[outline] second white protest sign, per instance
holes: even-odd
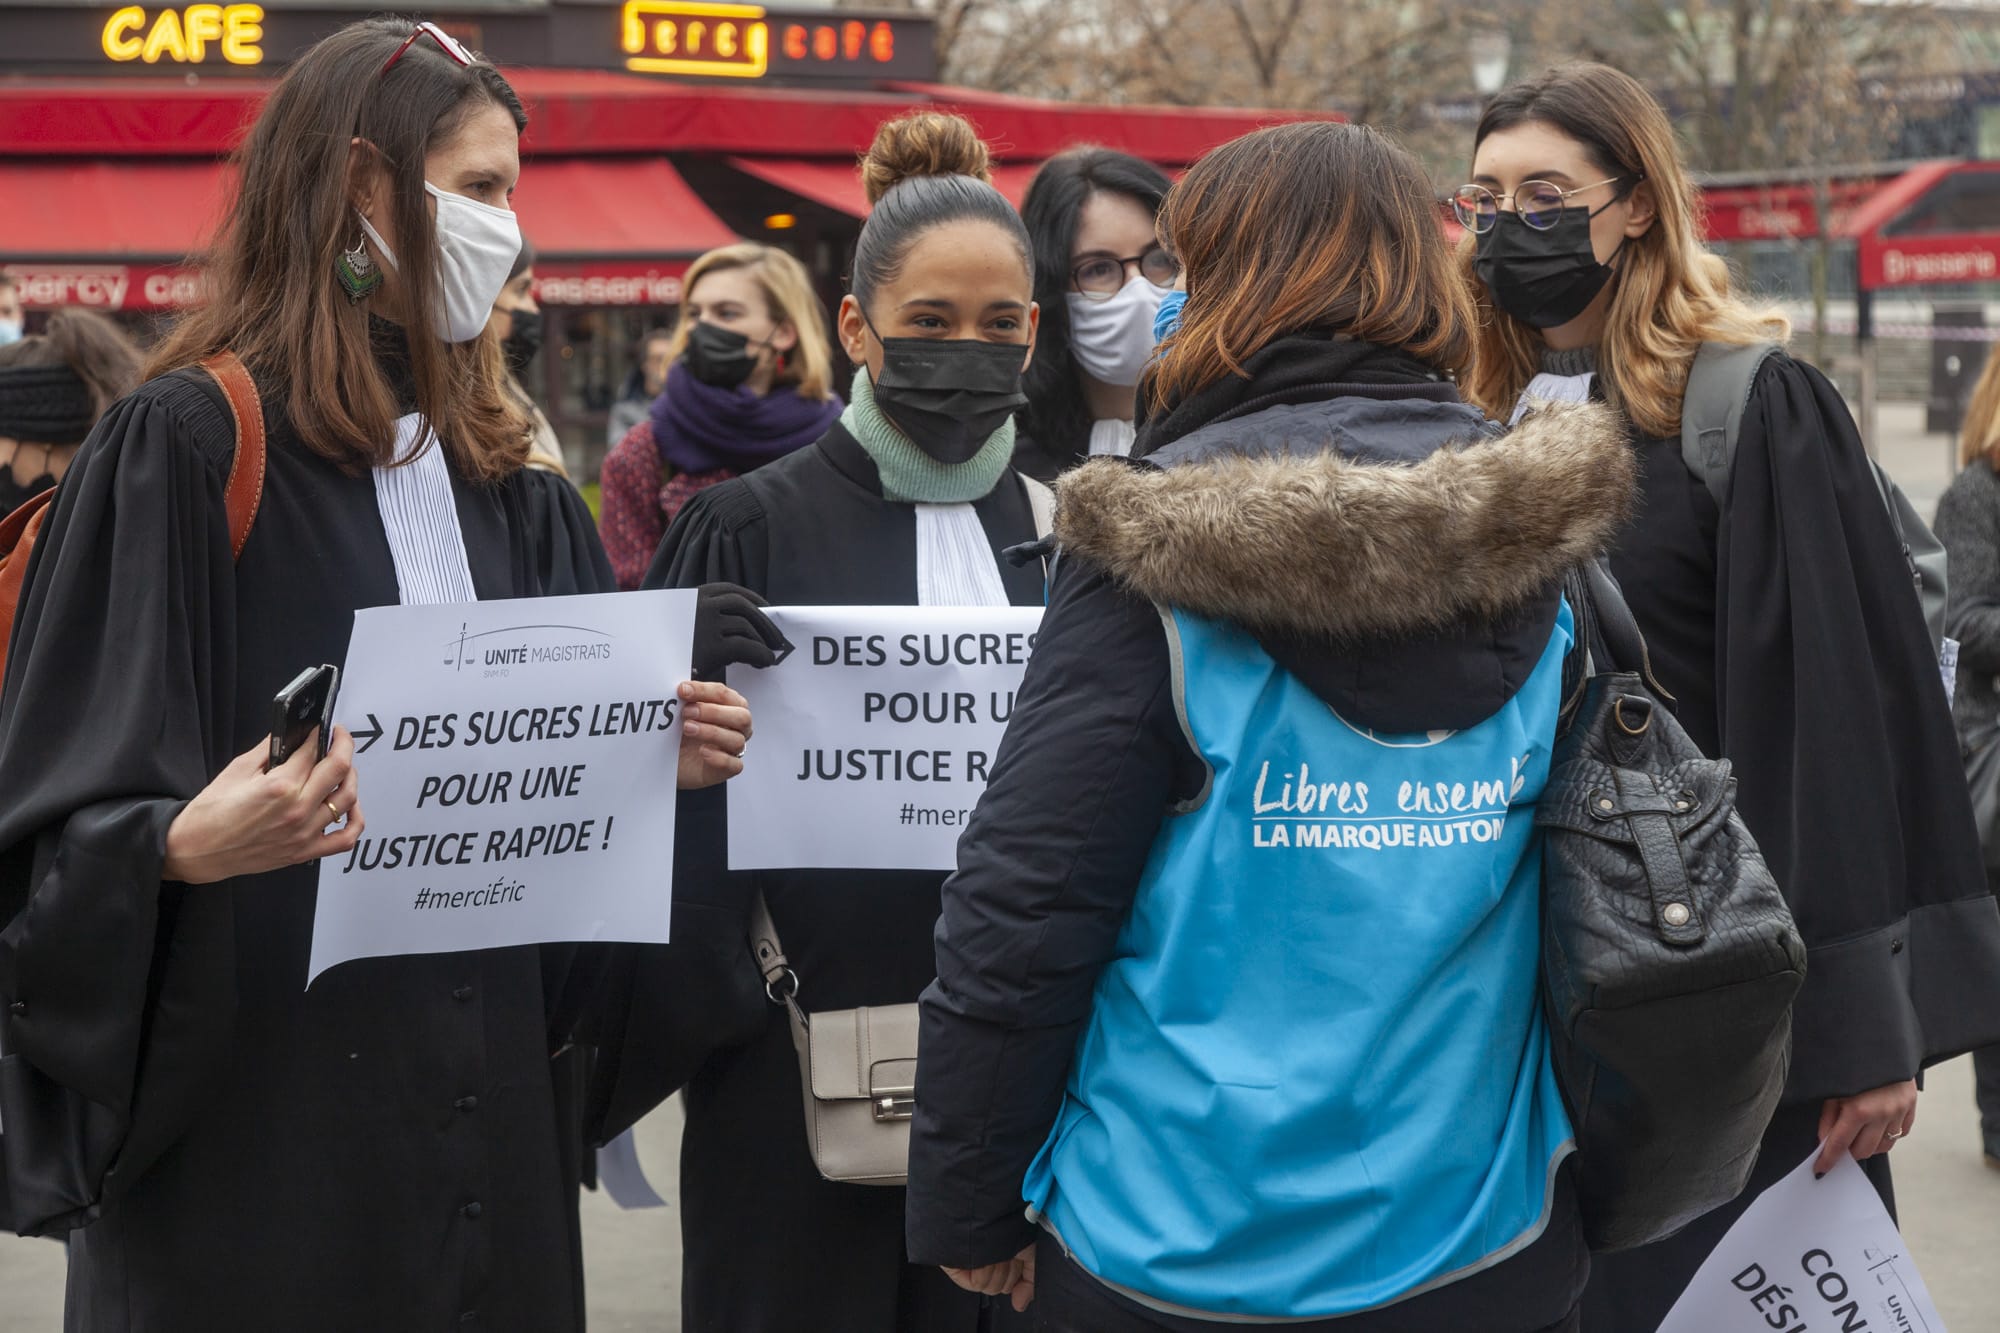
[[[744,773],[729,785],[729,856],[732,869],[814,868],[952,870],[957,839],[983,791],[1043,615],[1040,608],[794,607],[768,611],[796,649],[782,664],[765,670],[732,668],[728,682],[748,698],[756,721],[755,742]]]

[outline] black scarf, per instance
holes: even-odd
[[[1184,399],[1168,403],[1155,415],[1147,416],[1141,392],[1141,415],[1133,456],[1142,457],[1202,427],[1281,404],[1316,401],[1345,396],[1458,400],[1457,388],[1438,371],[1404,350],[1354,340],[1322,330],[1309,330],[1276,338],[1244,361],[1245,375],[1230,375]]]
[[[77,445],[87,437],[98,416],[94,397],[82,379],[67,364],[0,367],[0,438],[49,445]]]

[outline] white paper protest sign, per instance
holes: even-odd
[[[1814,1156],[1762,1194],[1728,1232],[1661,1325],[1659,1333],[1832,1333],[1865,1329],[1873,1333],[1945,1333],[1945,1326],[1891,1218],[1860,1166],[1844,1155],[1824,1179],[1813,1178]]]
[[[334,964],[358,958],[457,951],[543,942],[600,940],[664,942],[668,939],[681,707],[675,691],[690,674],[695,592],[665,591],[369,609],[357,612],[335,718],[356,735],[359,793],[368,826],[352,853],[321,861],[308,983]]]
[[[748,698],[757,730],[745,771],[729,787],[729,856],[732,869],[825,868],[944,870],[954,869],[956,841],[983,791],[1043,614],[1039,608],[917,607],[802,607],[768,611],[796,649],[782,664],[766,669],[731,668],[728,682]]]

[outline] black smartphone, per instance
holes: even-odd
[[[339,669],[331,664],[307,669],[276,694],[271,705],[270,750],[267,768],[278,768],[301,748],[317,727],[318,731],[318,758],[324,758],[330,744],[334,701],[339,677]]]

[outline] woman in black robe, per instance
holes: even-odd
[[[682,587],[720,580],[743,584],[779,605],[918,605],[968,601],[953,588],[983,588],[985,604],[1039,605],[1043,587],[1040,564],[1016,568],[1000,552],[1036,536],[1025,483],[1009,466],[1020,377],[1035,330],[1028,242],[1017,215],[986,180],[986,150],[964,120],[928,113],[885,126],[862,169],[875,207],[856,248],[853,291],[840,308],[840,341],[859,367],[848,412],[813,446],[695,496],[667,534],[646,586]],[[784,1009],[755,1000],[748,1043],[715,1052],[689,1084],[681,1174],[684,1327],[740,1333],[973,1333],[992,1312],[935,1269],[909,1265],[903,1243],[904,1189],[826,1182],[809,1158],[798,1069]],[[733,875],[724,893],[740,907],[761,889],[811,1010],[913,1003],[932,977],[942,872],[802,870]],[[930,523],[977,522],[980,567],[924,587],[916,549]],[[741,911],[726,932],[740,969],[750,969]],[[918,389],[910,351],[942,370]],[[711,878],[726,874],[719,845],[704,868]]]
[[[1457,197],[1485,315],[1470,395],[1491,413],[1508,414],[1521,398],[1606,399],[1626,417],[1640,470],[1637,512],[1609,559],[1648,641],[1652,673],[1676,698],[1678,720],[1705,752],[1733,762],[1743,816],[1783,890],[1809,950],[1807,978],[1794,1009],[1789,1080],[1745,1193],[1662,1243],[1597,1258],[1585,1304],[1585,1329],[1619,1333],[1655,1329],[1723,1234],[1761,1190],[1813,1156],[1821,1172],[1851,1153],[1893,1210],[1887,1154],[1914,1124],[1922,1069],[2000,1037],[2000,914],[1987,888],[1938,662],[1899,542],[1853,422],[1836,390],[1814,369],[1775,351],[1761,364],[1742,407],[1724,504],[1683,459],[1681,413],[1691,365],[1700,346],[1784,341],[1784,320],[1747,309],[1731,292],[1726,267],[1699,246],[1693,191],[1667,116],[1637,82],[1606,67],[1577,64],[1509,88],[1488,104],[1476,136],[1473,180]]]
[[[213,257],[211,297],[160,350],[147,383],[108,414],[79,453],[34,551],[0,706],[0,1051],[4,1051],[4,1205],[18,1229],[70,1235],[66,1329],[95,1333],[480,1328],[546,1333],[583,1326],[574,1149],[563,1137],[551,1022],[570,951],[529,947],[353,961],[304,988],[315,901],[313,858],[349,848],[364,824],[345,731],[316,768],[314,746],[277,771],[262,771],[270,697],[305,665],[342,661],[355,610],[437,599],[438,579],[480,599],[608,590],[610,571],[580,501],[557,477],[526,470],[527,424],[505,399],[498,343],[479,334],[506,272],[521,106],[497,72],[430,27],[379,20],[344,29],[303,57],[272,96],[241,153],[241,191]],[[225,397],[193,363],[226,348],[241,356],[260,392],[269,445],[255,524],[235,562],[224,499],[235,431]],[[702,721],[680,760],[684,787],[733,773],[748,719],[717,687],[683,688]],[[437,503],[420,524],[391,516],[377,490],[422,484]]]

